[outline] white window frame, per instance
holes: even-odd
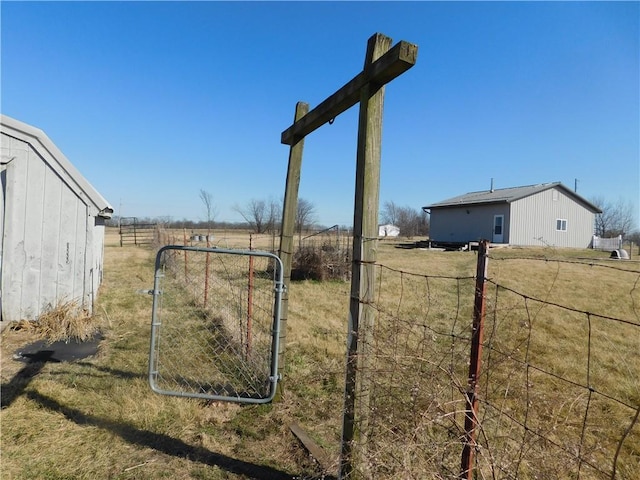
[[[568,224],[567,219],[563,219],[559,218],[557,219],[556,220],[556,231],[566,232],[567,230],[567,226]]]

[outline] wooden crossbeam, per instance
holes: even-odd
[[[360,101],[360,93],[364,85],[371,84],[371,93],[405,72],[416,63],[418,46],[404,41],[400,41],[376,61],[368,66],[354,78],[283,132],[281,136],[281,144],[293,145],[313,131],[336,117],[343,112]]]

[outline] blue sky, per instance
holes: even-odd
[[[125,216],[169,216],[174,219],[205,219],[206,213],[198,194],[201,188],[211,192],[219,221],[241,221],[233,207],[252,200],[283,197],[289,147],[280,143],[280,133],[291,125],[296,101],[306,101],[312,108],[362,70],[367,39],[376,32],[419,45],[417,64],[386,87],[380,200],[417,208],[467,192],[488,189],[492,178],[496,188],[560,181],[572,188],[577,177],[579,195],[631,202],[640,219],[640,4],[636,2],[475,2],[1,2],[1,112],[42,129],[119,213]],[[311,135],[305,141],[300,196],[314,203],[319,223],[352,225],[357,124],[357,105]]]

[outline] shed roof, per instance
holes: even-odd
[[[496,189],[472,192],[461,195],[423,207],[423,210],[438,208],[446,208],[482,204],[510,203],[552,188],[557,188],[594,213],[602,213],[599,208],[559,182],[552,182],[525,186]]]
[[[2,114],[0,118],[0,125],[2,133],[30,144],[35,150],[39,152],[56,172],[78,196],[93,204],[98,211],[98,217],[110,218],[113,212],[113,208],[107,201],[74,166],[42,130]]]

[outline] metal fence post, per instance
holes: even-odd
[[[184,253],[184,273],[185,281],[187,281],[188,277],[188,263],[187,250],[185,250]],[[188,244],[187,243],[187,238],[186,229],[187,228],[183,229],[183,240],[185,248]]]
[[[253,303],[254,279],[254,257],[250,255],[249,260],[248,285],[247,306],[247,320],[246,354],[247,359],[251,353],[252,331]],[[253,250],[252,241],[252,236],[250,233],[249,250]]]
[[[472,333],[472,337],[468,384],[468,389],[466,395],[465,428],[465,442],[462,454],[461,469],[461,479],[471,480],[473,476],[473,467],[476,445],[478,409],[478,380],[480,373],[485,310],[486,303],[485,299],[489,244],[488,240],[482,240],[479,245],[477,264]]]

